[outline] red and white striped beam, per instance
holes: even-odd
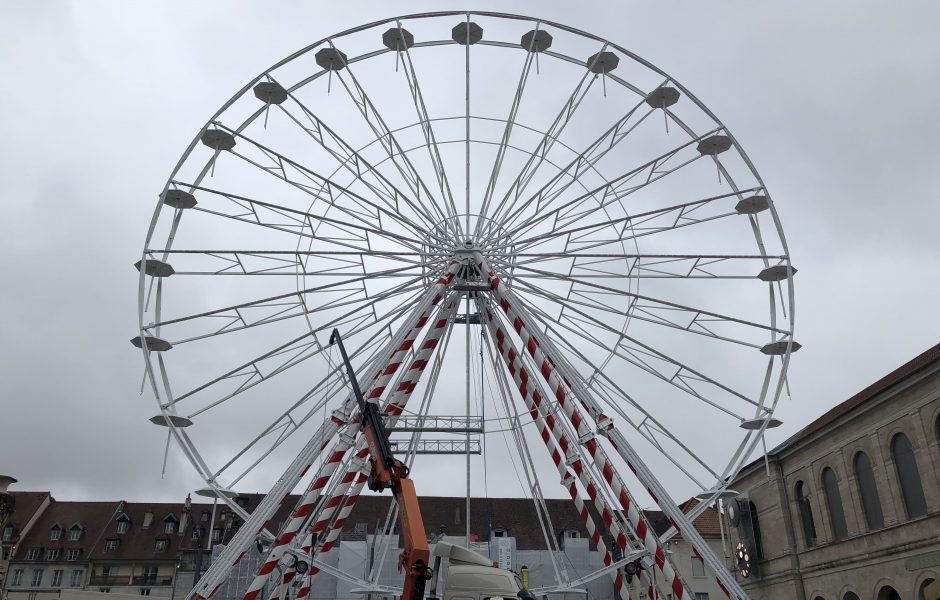
[[[507,298],[500,280],[480,256],[479,266],[482,272],[486,272],[497,300],[521,340],[524,347],[539,367],[540,374],[554,394],[555,399],[562,410],[555,414],[566,414],[576,432],[579,440],[594,460],[611,490],[618,499],[632,528],[643,545],[650,553],[663,575],[667,586],[671,589],[677,600],[692,596],[678,572],[657,538],[653,529],[611,463],[603,447],[599,445],[587,423],[567,392],[566,383],[555,369],[555,362],[545,355],[540,346],[539,340],[535,337]],[[582,465],[573,466],[580,476],[585,470]],[[588,489],[592,497],[600,497],[595,493]],[[613,518],[605,515],[605,523]],[[551,399],[547,397],[546,402],[551,404]]]
[[[747,596],[734,577],[711,551],[701,536],[681,510],[673,501],[620,432],[613,428],[612,423],[581,382],[578,374],[556,350],[547,355],[546,350],[551,347],[529,323],[524,307],[507,289],[482,255],[474,253],[480,273],[486,273],[496,300],[522,341],[523,346],[539,367],[539,372],[554,394],[557,401],[578,432],[579,438],[586,436],[584,444],[623,505],[628,518],[647,548],[651,551],[672,588],[683,587],[674,583],[679,577],[648,523],[640,527],[645,518],[603,449],[588,429],[587,423],[571,399],[577,399],[597,421],[597,430],[609,440],[647,490],[652,498],[714,575],[719,586],[728,596],[746,600]],[[666,570],[673,572],[672,580],[668,576]],[[577,393],[571,393],[574,386],[578,386]]]
[[[324,489],[348,450],[354,443],[352,439],[340,439],[335,446],[297,505],[290,518],[278,536],[267,557],[244,595],[242,600],[255,600],[263,588],[275,568],[304,525],[314,516],[313,511]],[[364,395],[370,400],[380,397],[414,345],[414,341],[425,326],[430,315],[440,302],[452,282],[457,270],[461,263],[455,259],[449,265],[447,269],[434,283],[426,296],[428,303],[422,302],[419,306],[420,311],[415,320],[410,320],[397,339],[387,362],[376,367],[372,382]]]
[[[572,465],[624,556],[631,550],[628,538],[623,532],[609,507],[597,491],[596,484],[587,470],[583,469],[575,447],[551,413],[546,411],[548,404],[544,402],[538,383],[521,363],[521,357],[512,346],[511,341],[505,331],[496,321],[495,316],[478,301],[478,311],[484,318],[499,355],[512,378],[560,475],[562,484],[568,491],[592,539],[602,553],[605,566],[609,566],[613,560],[577,490],[574,480],[564,464],[569,455],[573,457]],[[619,595],[623,598],[629,598],[629,590],[618,571],[613,571],[611,575]],[[651,581],[643,579],[644,586],[651,589]]]
[[[433,354],[451,325],[452,319],[459,305],[459,295],[450,298],[435,318],[428,332],[403,375],[388,399],[383,410],[389,417],[388,422],[391,427],[405,408]],[[349,507],[346,515],[337,517],[326,536],[324,543],[314,550],[315,555],[327,552],[333,547],[340,534],[348,513],[354,505],[362,489],[362,483],[358,483],[342,506],[344,511]],[[327,516],[318,520],[311,531],[314,537],[318,537],[331,518]],[[331,503],[335,507],[342,501],[344,490],[337,490],[327,503],[327,509]],[[369,451],[361,440],[357,456],[367,457]],[[349,470],[342,478],[352,478],[359,470]],[[311,569],[310,579],[320,570]]]

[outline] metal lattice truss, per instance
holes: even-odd
[[[609,577],[623,600],[631,595],[619,567],[642,559],[641,583],[650,596],[692,597],[663,543],[681,534],[730,598],[747,597],[691,524],[716,499],[759,446],[785,388],[788,361],[793,350],[793,269],[779,219],[763,182],[734,137],[701,102],[670,76],[616,44],[556,23],[494,13],[446,11],[374,22],[317,42],[264,71],[225,104],[192,141],[161,192],[138,267],[140,332],[132,341],[145,355],[145,378],[161,409],[158,418],[205,482],[246,522],[192,592],[207,600],[258,540],[266,546],[265,560],[244,598],[307,596],[321,572],[375,592],[395,593],[380,582],[383,560],[361,578],[332,567],[324,558],[336,545],[367,479],[370,464],[344,374],[327,340],[333,328],[341,329],[367,398],[382,406],[397,454],[412,466],[419,489],[426,454],[465,454],[469,499],[471,456],[501,451],[534,504],[547,549],[560,550],[544,498],[570,497],[605,564],[593,574],[572,573],[550,552],[556,583],[540,592],[572,590],[598,577]],[[269,491],[250,514],[228,498],[234,487]],[[300,494],[287,522],[276,532],[265,527],[291,492]],[[640,505],[661,509],[674,526],[657,537]],[[306,556],[311,571],[295,573],[290,556]],[[683,512],[676,501],[694,494],[706,499]],[[398,518],[394,503],[386,516],[386,532]],[[385,536],[377,554],[389,555],[392,536]]]

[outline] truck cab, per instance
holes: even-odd
[[[469,549],[445,542],[438,542],[433,552],[434,566],[428,600],[535,600],[534,596],[523,587],[521,581],[516,574],[510,571],[493,567],[491,561]],[[438,595],[438,584],[443,584],[443,594]],[[444,560],[448,562],[442,573],[441,567]]]

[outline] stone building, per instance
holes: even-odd
[[[2,525],[0,529],[0,589],[3,589],[9,565],[9,561],[21,539],[29,533],[36,522],[52,501],[51,492],[10,492],[13,502],[13,510]]]
[[[220,503],[213,521],[211,504],[172,503],[90,502],[62,502],[49,498],[48,506],[31,522],[30,527],[18,531],[17,543],[9,546],[9,575],[1,588],[3,600],[52,600],[77,590],[171,598],[180,590],[185,595],[192,587],[197,575],[210,565],[210,545],[225,543],[236,533],[241,522],[232,511]],[[253,498],[239,497],[238,502],[250,510]],[[15,525],[17,516],[10,522]]]
[[[755,461],[740,472],[731,487],[742,494],[729,503],[732,545],[742,544],[750,560],[748,577],[742,577],[745,565],[738,567],[739,579],[753,600],[937,600],[940,596],[940,344],[908,362],[823,415],[771,451],[766,460]]]

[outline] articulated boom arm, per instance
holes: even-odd
[[[406,575],[400,600],[422,600],[426,582],[429,578],[429,548],[413,482],[409,478],[409,468],[403,463],[394,457],[377,403],[365,401],[338,331],[334,329],[329,343],[338,345],[355,396],[360,407],[361,417],[360,427],[364,432],[370,455],[371,470],[368,480],[369,490],[380,491],[390,488],[399,506],[400,528],[404,547],[399,560],[399,570],[405,571]]]

